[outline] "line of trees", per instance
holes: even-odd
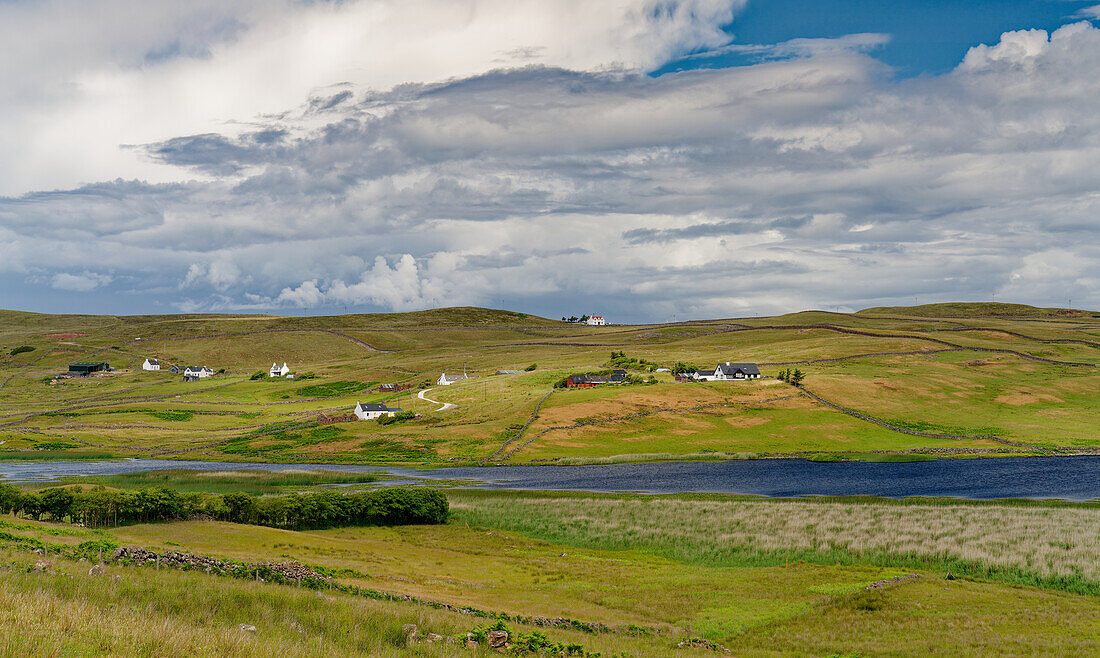
[[[38,520],[66,521],[92,527],[179,520],[205,516],[220,520],[290,529],[316,529],[349,526],[418,524],[437,524],[445,522],[449,515],[449,504],[442,492],[434,489],[412,488],[390,488],[347,494],[335,491],[267,497],[257,497],[241,492],[218,495],[190,492],[184,493],[168,488],[152,488],[133,491],[111,490],[99,486],[86,491],[80,487],[46,489],[35,492],[22,492],[10,484],[0,483],[0,514],[13,513]]]
[[[799,386],[804,379],[804,373],[799,369],[795,369],[792,371],[789,367],[785,370],[780,372],[778,376],[778,380],[786,382],[795,386]]]

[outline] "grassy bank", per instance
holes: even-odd
[[[500,527],[548,541],[591,548],[646,551],[690,564],[741,566],[773,566],[796,560],[822,564],[869,564],[940,571],[1082,593],[1100,594],[1100,505],[1061,506],[996,504],[970,505],[828,501],[664,498],[572,495],[568,496],[452,491],[452,513],[464,523]]]

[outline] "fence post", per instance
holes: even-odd
[[[156,570],[159,571],[160,569],[160,557],[159,553],[156,557]]]

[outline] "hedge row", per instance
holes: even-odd
[[[11,485],[0,483],[0,514],[12,513],[40,520],[68,521],[92,527],[121,525],[131,523],[181,520],[203,515],[220,520],[290,529],[316,529],[349,526],[418,524],[436,524],[445,522],[449,514],[449,503],[439,490],[416,488],[390,488],[357,493],[325,492],[266,497],[257,497],[241,492],[218,495],[199,493],[184,493],[168,488],[152,488],[133,491],[108,490],[100,486],[86,491],[80,487],[45,489],[41,491],[23,493]]]

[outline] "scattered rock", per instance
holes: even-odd
[[[729,649],[718,643],[699,638],[691,638],[680,641],[677,645],[678,648],[696,648],[714,651],[729,654],[733,653]]]
[[[475,649],[479,647],[479,645],[476,641],[472,640],[466,640],[465,645],[466,648],[471,649]]]
[[[444,639],[441,635],[434,633],[428,633],[426,636],[426,641],[430,643],[435,643],[433,642],[441,641]]]
[[[49,561],[43,560],[37,560],[34,567],[35,571],[40,571],[44,572],[51,566]]]
[[[105,574],[105,568],[99,564],[95,564],[89,569],[88,574],[90,576],[101,576]]]
[[[508,642],[509,634],[505,631],[499,631],[495,630],[493,631],[489,631],[488,636],[488,642],[490,647],[495,648],[501,648]]]
[[[242,623],[237,627],[242,631],[245,632],[256,632],[257,628],[253,625]]]

